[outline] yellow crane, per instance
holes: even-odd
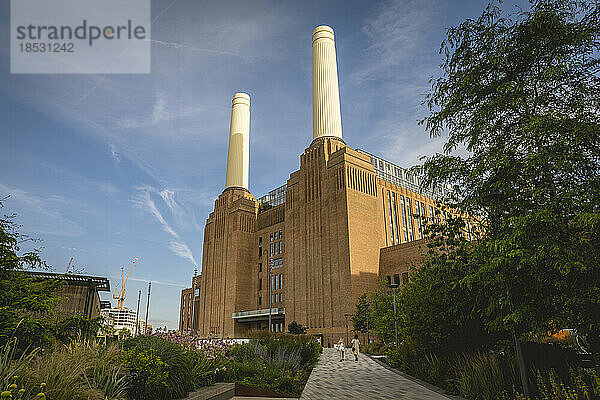
[[[120,288],[116,287],[113,295],[113,299],[117,299],[117,309],[123,309],[123,303],[125,299],[126,291],[126,284],[128,280],[134,265],[138,258],[134,258],[131,265],[130,270],[125,278],[124,271],[124,267],[121,268],[122,272],[122,279]]]

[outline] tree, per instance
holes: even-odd
[[[393,342],[395,339],[394,321],[393,302],[392,292],[387,286],[385,281],[381,280],[377,290],[372,296],[371,306],[372,308],[372,313],[373,331],[379,340],[385,344]]]
[[[19,248],[25,243],[33,242],[31,238],[17,231],[18,227],[14,222],[14,215],[5,215],[0,218],[0,346],[4,345],[7,341],[14,337],[18,338],[18,350],[22,351],[29,347],[35,347],[46,346],[51,342],[53,330],[51,317],[54,306],[59,300],[56,291],[61,282],[45,280],[36,280],[29,277],[25,271],[31,268],[47,268],[46,264],[39,256],[39,249],[23,252]],[[0,207],[3,207],[2,201]]]
[[[288,332],[291,334],[305,334],[307,330],[306,327],[304,327],[300,324],[295,321],[292,321],[288,326]]]
[[[368,293],[363,293],[359,298],[358,302],[356,306],[356,311],[352,317],[353,326],[355,332],[368,333],[372,327],[371,316],[371,308],[368,299]]]
[[[450,29],[441,50],[445,57],[442,67],[442,76],[434,80],[426,101],[432,113],[423,121],[431,136],[449,135],[443,152],[427,159],[423,165],[424,185],[450,184],[455,189],[452,197],[445,200],[453,207],[485,221],[485,237],[476,245],[480,263],[460,281],[461,287],[472,288],[486,295],[486,325],[490,330],[512,332],[516,335],[527,332],[546,332],[551,325],[574,327],[587,335],[597,353],[600,349],[600,325],[596,317],[600,314],[600,275],[598,221],[600,210],[600,22],[598,2],[542,0],[532,2],[530,9],[505,17],[497,6],[490,4],[476,21],[470,19]],[[463,156],[452,153],[463,145],[469,153]]]
[[[425,230],[428,240],[428,252],[422,264],[413,266],[410,281],[402,287],[397,297],[399,320],[399,329],[404,339],[426,352],[449,353],[472,351],[489,347],[497,338],[486,331],[482,308],[486,300],[485,293],[480,293],[468,287],[461,287],[461,281],[469,274],[477,269],[480,261],[477,252],[477,242],[468,241],[464,234],[465,222],[461,217],[449,216],[444,223],[436,225],[428,225]]]
[[[101,326],[101,317],[90,319],[79,316],[74,316],[61,320],[56,325],[55,337],[65,343],[75,340],[95,341],[96,337]]]

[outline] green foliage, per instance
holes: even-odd
[[[38,350],[35,350],[29,354],[22,353],[21,355],[16,355],[17,339],[13,337],[13,339],[4,344],[4,345],[0,352],[0,390],[7,388],[12,384],[15,383],[15,377],[20,377],[26,369],[30,363],[32,358],[37,354]]]
[[[164,398],[169,398],[166,394],[169,388],[167,381],[169,377],[168,365],[156,354],[156,350],[152,348],[140,350],[134,348],[124,352],[123,359],[128,369],[133,372],[128,377],[128,396],[134,399],[151,399],[155,394]]]
[[[207,357],[204,351],[191,351],[190,354],[192,366],[192,378],[194,389],[207,386],[213,385],[215,382],[217,372],[224,366],[226,360],[222,357]]]
[[[137,337],[125,340],[123,344],[123,349],[125,356],[125,362],[130,372],[127,379],[132,384],[127,396],[133,399],[166,399],[186,397],[190,391],[194,389],[194,381],[192,359],[190,353],[185,351],[182,346],[155,336],[137,336]]]
[[[446,388],[449,380],[453,379],[453,364],[447,357],[439,357],[431,353],[424,352],[423,350],[408,342],[404,342],[396,347],[390,347],[386,353],[386,358],[389,365],[417,378],[431,383],[442,388]]]
[[[300,395],[311,371],[322,350],[320,344],[312,337],[305,335],[270,334],[258,331],[252,333],[250,343],[242,344],[234,347],[230,353],[228,362],[217,372],[217,379],[221,381],[236,382],[246,385],[257,387],[295,397]]]
[[[380,342],[372,342],[374,343],[370,343],[362,344],[360,347],[360,351],[366,354],[375,355],[385,355],[387,352],[391,347]]]
[[[356,306],[356,310],[352,318],[353,326],[355,332],[367,333],[372,327],[371,307],[368,300],[368,293],[363,293],[359,298]]]
[[[479,262],[476,243],[467,240],[463,234],[465,223],[461,218],[448,216],[443,224],[427,226],[426,233],[429,238],[428,253],[423,265],[413,268],[410,282],[404,285],[397,296],[397,304],[399,315],[399,327],[402,337],[427,351],[433,351],[440,354],[474,350],[489,347],[497,338],[485,330],[485,294],[478,293],[476,288],[463,284],[466,277],[478,268]]]
[[[511,354],[489,353],[483,353],[479,352],[471,355],[466,355],[459,358],[456,369],[456,386],[460,394],[465,398],[471,400],[481,399],[484,400],[495,400],[503,393],[511,390],[519,385],[519,375],[516,358]]]
[[[443,76],[433,81],[427,100],[431,113],[424,121],[432,137],[448,132],[444,153],[428,158],[423,167],[425,185],[451,184],[455,189],[454,195],[445,201],[455,209],[485,221],[485,235],[473,245],[474,261],[455,291],[473,290],[484,307],[487,328],[494,331],[545,332],[552,321],[558,326],[571,326],[595,339],[599,337],[600,325],[594,315],[600,314],[600,260],[598,226],[600,207],[600,67],[600,20],[597,2],[586,2],[542,0],[532,3],[531,9],[506,17],[496,5],[489,5],[480,17],[451,28],[441,50],[444,55]],[[465,146],[469,152],[465,157],[451,154],[458,146]]]
[[[45,347],[51,345],[52,335],[52,322],[51,317],[53,308],[59,299],[55,290],[60,286],[60,282],[45,280],[35,280],[29,277],[24,271],[30,268],[46,268],[46,263],[39,258],[39,250],[21,252],[21,246],[35,241],[18,232],[14,219],[14,215],[5,215],[0,218],[0,346],[4,345],[14,337],[20,337],[17,352],[22,353],[28,348]],[[0,200],[0,207],[4,206]]]
[[[378,290],[373,294],[371,303],[372,313],[373,331],[379,340],[386,344],[391,343],[395,340],[394,322],[393,301],[392,293],[383,280],[379,282]]]
[[[65,343],[76,340],[79,341],[94,341],[101,325],[100,318],[88,319],[81,316],[76,316],[67,318],[60,321],[56,324],[55,331],[55,337]]]
[[[52,351],[48,351],[38,358],[23,372],[22,384],[25,389],[38,387],[43,384],[45,395],[52,399],[58,399],[89,400],[122,399],[125,392],[124,370],[116,347],[102,348],[85,344],[81,342],[75,342],[67,346],[59,346]]]
[[[288,326],[288,332],[291,334],[305,334],[307,329],[303,326],[295,321],[292,321]]]

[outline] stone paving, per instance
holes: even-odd
[[[347,352],[345,361],[340,362],[336,349],[325,348],[317,364],[311,374],[300,399],[312,400],[335,399],[358,399],[362,400],[379,399],[449,400],[447,397],[386,368],[364,354],[359,354],[359,361],[354,361],[354,357],[351,352]]]

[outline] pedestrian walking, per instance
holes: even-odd
[[[354,338],[351,343],[352,343],[352,353],[354,354],[355,360],[356,361],[358,361],[359,348],[360,344],[357,333],[354,337]]]
[[[339,361],[344,361],[345,357],[345,347],[343,339],[341,337],[337,344],[337,347],[339,355]]]

